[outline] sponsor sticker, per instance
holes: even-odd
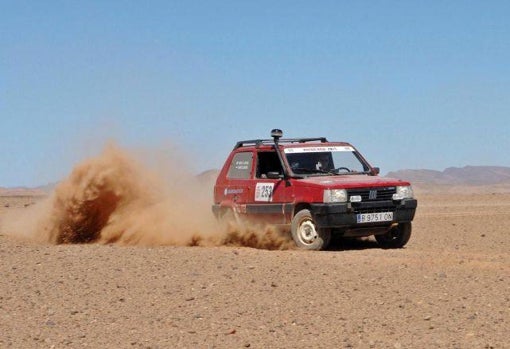
[[[354,151],[354,149],[350,146],[315,146],[311,147],[303,147],[289,148],[285,148],[283,152],[291,154],[294,153],[303,153],[324,152],[341,152]]]
[[[256,184],[255,195],[255,201],[264,202],[271,202],[272,200],[274,185],[274,183],[258,183]]]
[[[244,192],[244,189],[240,188],[225,188],[224,193],[225,197],[227,195],[240,194]]]
[[[234,168],[237,170],[247,170],[249,168],[250,162],[246,160],[237,160],[236,162],[235,160]]]

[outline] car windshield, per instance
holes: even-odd
[[[333,174],[337,175],[346,174],[366,174],[369,170],[368,165],[363,163],[355,151],[351,146],[319,146],[315,147],[284,148],[284,151],[288,162],[294,174],[301,175],[316,175]]]

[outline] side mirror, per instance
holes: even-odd
[[[377,176],[380,172],[380,168],[378,167],[372,167],[371,171],[370,172],[371,175],[373,176]]]
[[[274,171],[270,171],[269,173],[268,171],[266,175],[268,179],[280,179],[284,177],[278,172]]]

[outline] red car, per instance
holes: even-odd
[[[360,237],[373,235],[382,248],[401,248],[408,242],[417,205],[410,182],[378,176],[379,168],[370,165],[354,146],[345,142],[329,142],[325,137],[311,138],[281,139],[282,131],[276,129],[271,132],[272,139],[262,139],[238,141],[218,176],[214,190],[213,211],[218,218],[230,212],[237,218],[255,219],[280,226],[290,232],[297,246],[304,249],[321,250],[327,248],[333,233],[343,237]]]

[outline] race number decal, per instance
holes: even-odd
[[[256,184],[255,197],[255,201],[271,202],[272,201],[272,197],[274,185],[274,183],[258,183]]]

